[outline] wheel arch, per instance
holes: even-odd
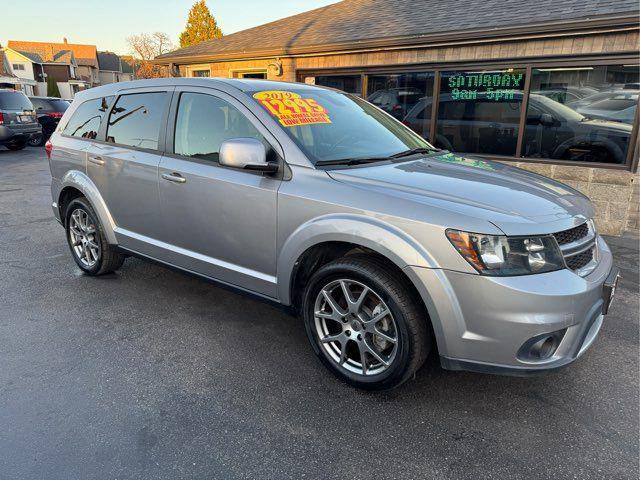
[[[87,199],[98,216],[106,238],[109,244],[117,244],[115,233],[115,224],[106,204],[97,187],[85,173],[77,170],[72,170],[67,172],[61,180],[60,192],[57,199],[60,216],[64,225],[64,221],[65,212],[63,208],[70,201],[78,196],[76,192],[78,192]]]
[[[300,269],[315,253],[320,252],[334,258],[341,256],[354,249],[364,249],[385,259],[402,271],[408,265],[427,267],[435,267],[435,262],[427,250],[414,239],[402,231],[391,225],[371,217],[348,214],[337,214],[320,217],[307,222],[294,231],[284,243],[279,256],[277,268],[278,274],[278,293],[281,302],[286,305],[293,305],[295,298],[294,290]],[[310,261],[318,261],[312,257]]]

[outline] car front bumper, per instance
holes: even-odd
[[[515,375],[525,375],[547,371],[567,365],[583,354],[596,338],[602,324],[608,301],[607,295],[612,292],[617,275],[610,250],[602,238],[598,237],[599,263],[589,275],[582,277],[567,269],[543,274],[512,277],[492,277],[444,270],[409,267],[407,272],[413,279],[428,307],[443,368]],[[522,352],[528,342],[550,333],[557,333],[557,347],[548,358],[523,358]]]

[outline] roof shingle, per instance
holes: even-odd
[[[72,52],[77,64],[87,66],[98,68],[97,53],[96,45],[72,44],[68,43],[36,42],[9,40],[7,46],[30,58],[37,63],[42,63],[57,62],[56,57],[61,52],[67,51]],[[59,63],[68,63],[61,60]]]
[[[570,20],[576,20],[605,15],[633,13],[637,14],[640,8],[637,0],[500,0],[468,0],[464,1],[438,0],[345,0],[333,4],[195,45],[173,51],[155,58],[177,60],[192,57],[212,56],[211,58],[235,55],[241,56],[256,52],[277,51],[283,54],[305,47],[319,47],[340,44],[354,44],[367,41],[403,37],[418,37],[432,34],[461,32],[481,29],[488,30]]]

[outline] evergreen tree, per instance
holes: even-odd
[[[180,43],[180,47],[185,47],[209,40],[219,38],[223,36],[221,29],[218,27],[215,19],[211,13],[204,0],[197,0],[189,11],[186,28],[181,34],[179,39]]]
[[[47,79],[47,96],[52,97],[56,97],[60,98],[61,95],[56,81],[50,76],[48,76]]]

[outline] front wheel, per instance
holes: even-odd
[[[313,349],[325,366],[341,378],[355,386],[367,389],[388,389],[399,385],[412,376],[424,362],[428,354],[431,342],[426,315],[418,300],[412,292],[408,280],[399,273],[391,270],[383,262],[365,255],[353,255],[332,262],[319,269],[311,278],[305,291],[303,309],[306,330]]]

